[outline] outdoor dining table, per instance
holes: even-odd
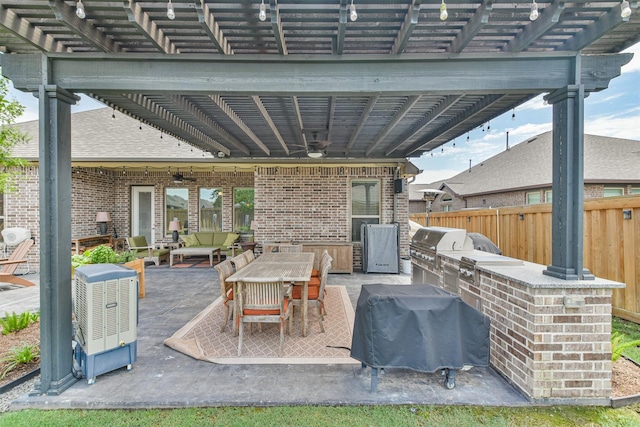
[[[264,280],[272,278],[283,279],[285,283],[293,283],[302,287],[302,335],[307,336],[308,291],[308,284],[310,280],[312,272],[314,259],[314,253],[268,253],[262,255],[226,279],[227,281],[236,283],[244,281]],[[235,298],[234,323],[234,332],[236,327],[235,317],[237,314],[238,305],[237,298]],[[237,286],[234,286],[234,294],[237,294]]]

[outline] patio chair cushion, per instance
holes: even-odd
[[[309,282],[309,286],[320,286],[321,281],[320,278],[321,277],[311,277]]]
[[[199,243],[199,245],[204,246],[220,246],[215,244],[214,240],[215,232],[194,232],[193,234],[197,239]]]
[[[233,245],[234,242],[238,239],[239,235],[235,233],[229,233],[226,238],[222,245],[223,247],[227,247]]]
[[[135,247],[139,247],[144,248],[149,246],[144,235],[139,235],[141,236],[133,236],[129,238],[130,243]],[[145,250],[146,252],[146,249],[142,249]]]
[[[308,288],[308,298],[309,300],[314,299],[318,299],[320,286],[319,285],[309,285]],[[292,298],[295,299],[302,299],[302,286],[296,286],[294,285],[292,292]]]
[[[181,237],[186,247],[196,246],[200,244],[199,240],[198,239],[195,235],[186,235],[188,236],[183,236]]]
[[[244,309],[243,311],[243,315],[258,315],[256,316],[265,315],[277,315],[281,314],[279,309],[275,310],[270,310],[250,309]],[[288,307],[289,301],[290,300],[286,299],[284,301],[284,311],[287,311]]]

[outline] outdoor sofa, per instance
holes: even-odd
[[[182,242],[185,247],[219,248],[221,255],[228,257],[233,255],[232,246],[239,240],[239,234],[232,232],[204,232],[197,232],[184,236],[180,236]],[[236,251],[241,251],[240,249],[236,249]]]

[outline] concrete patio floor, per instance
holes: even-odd
[[[410,404],[512,406],[527,406],[530,402],[491,368],[477,368],[457,373],[455,389],[446,390],[441,373],[423,373],[402,369],[389,369],[379,377],[377,392],[370,393],[370,369],[351,365],[219,365],[193,359],[164,345],[164,341],[220,295],[217,272],[209,268],[170,269],[162,266],[146,268],[146,297],[139,300],[138,354],[131,371],[122,368],[97,377],[95,384],[88,385],[86,379],[80,380],[59,396],[22,396],[12,403],[11,410],[30,408],[49,409],[76,408],[167,408],[172,407],[296,405],[309,404],[317,405]],[[402,274],[354,274],[330,274],[329,284],[346,286],[354,307],[363,284],[373,283],[394,284],[411,284],[411,276]],[[38,287],[0,291],[0,311],[18,312],[33,308],[38,299]]]

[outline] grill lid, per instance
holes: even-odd
[[[449,251],[474,250],[473,241],[467,235],[466,230],[460,229],[441,227],[425,227],[417,230],[412,240],[413,245],[425,247],[431,250],[440,251]]]

